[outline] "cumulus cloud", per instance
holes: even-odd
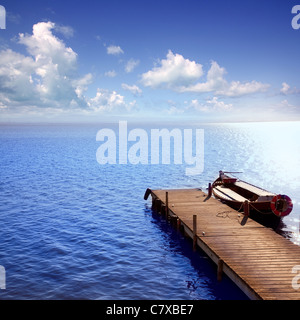
[[[203,75],[202,65],[196,63],[196,62],[185,59],[182,55],[176,54],[175,55],[170,49],[166,58],[160,61],[160,66],[154,68],[146,73],[142,74],[142,84],[147,87],[158,88],[162,87],[165,88],[177,90],[181,86],[188,85],[192,83],[197,79]]]
[[[33,31],[32,35],[20,33],[19,38],[19,43],[25,45],[29,56],[22,55],[9,49],[0,52],[0,72],[1,100],[11,106],[24,105],[24,104],[48,107],[57,107],[63,105],[69,105],[71,101],[77,101],[77,104],[82,106],[86,103],[80,99],[84,90],[84,84],[91,78],[90,74],[84,81],[81,77],[76,78],[77,60],[77,54],[70,48],[66,46],[64,42],[53,35],[52,31],[55,27],[55,24],[51,22],[41,22],[33,26]]]
[[[107,111],[109,112],[114,111],[118,112],[119,111],[131,111],[135,106],[136,102],[134,101],[128,104],[125,101],[124,96],[123,96],[119,94],[115,91],[111,91],[104,89],[100,89],[98,88],[96,96],[94,98],[90,99],[88,103],[91,108],[96,111]]]
[[[227,104],[223,101],[219,101],[217,97],[213,97],[211,100],[207,100],[207,102],[206,103],[211,106],[213,107],[211,108],[222,110],[229,110],[233,108],[232,104]]]
[[[125,71],[128,73],[132,72],[139,64],[141,62],[138,60],[130,59],[127,63],[125,67]]]
[[[78,96],[76,97],[83,98],[83,93],[88,89],[88,85],[92,83],[93,77],[91,73],[87,74],[81,78],[73,80],[72,85],[75,89],[75,91],[77,95]]]
[[[38,95],[33,84],[33,80],[31,74],[36,70],[36,64],[34,60],[30,57],[26,57],[9,49],[0,52],[0,99],[3,104],[13,104],[22,103],[27,100],[31,102],[33,100],[37,99]]]
[[[109,70],[111,71],[107,71],[105,74],[105,76],[112,78],[116,77],[117,75],[116,71],[114,70]]]
[[[216,95],[232,97],[240,96],[254,93],[258,92],[262,92],[268,89],[269,86],[270,85],[255,81],[242,83],[239,81],[233,81],[230,83],[228,83],[224,76],[226,72],[225,68],[220,67],[218,63],[212,60],[211,66],[207,74],[207,78],[206,82],[200,82],[194,85],[186,87],[181,87],[180,90],[182,92],[192,92],[197,93],[214,92]]]
[[[40,22],[33,26],[33,35],[24,35],[22,32],[19,36],[19,43],[24,44],[28,52],[34,57],[36,62],[40,64],[42,68],[44,64],[48,64],[52,63],[53,66],[56,66],[58,72],[70,74],[72,72],[76,69],[77,55],[70,47],[66,47],[65,43],[60,39],[53,35],[52,31],[55,27],[55,24],[51,22]]]
[[[289,92],[290,87],[287,83],[283,82],[282,85],[282,87],[280,91],[281,93],[286,94]]]
[[[232,97],[239,96],[266,91],[270,85],[255,81],[242,83],[239,81],[233,81],[229,83],[225,78],[226,70],[215,61],[211,61],[211,66],[207,73],[206,80],[207,81],[199,82],[199,78],[201,78],[204,73],[202,67],[202,65],[184,58],[182,55],[172,53],[172,51],[168,51],[167,58],[160,61],[161,66],[155,67],[142,75],[142,85],[154,88],[164,88],[171,89],[178,92],[205,93],[213,92],[216,95]]]
[[[230,83],[225,85],[223,89],[219,90],[216,91],[216,94],[231,97],[235,97],[256,93],[261,92],[265,92],[270,86],[269,84],[265,84],[260,82],[254,81],[242,83],[239,81],[233,81]]]
[[[41,22],[34,25],[32,34],[19,34],[18,42],[26,47],[28,54],[27,56],[16,52],[10,49],[4,50],[0,52],[0,102],[1,110],[5,110],[13,107],[32,108],[44,108],[44,110],[53,109],[77,108],[105,110],[112,110],[114,107],[127,109],[132,107],[132,104],[126,104],[123,96],[119,95],[114,91],[104,91],[100,88],[94,98],[85,97],[85,93],[93,80],[92,74],[78,75],[77,54],[60,39],[53,34],[53,31],[63,32],[70,35],[71,29],[59,26],[57,31],[57,26],[52,22]]]
[[[130,92],[136,96],[141,95],[142,91],[138,86],[134,85],[131,86],[124,83],[123,82],[122,87],[125,90],[131,91]]]
[[[207,80],[206,82],[198,83],[194,85],[188,86],[183,86],[178,90],[181,92],[194,92],[201,93],[214,91],[222,89],[226,86],[227,83],[225,79],[223,78],[226,71],[225,69],[220,67],[217,62],[213,61],[212,61],[210,70],[208,71],[207,76]]]
[[[120,48],[122,47],[118,46],[110,45],[112,46],[108,46],[107,49],[107,54],[112,55],[117,55],[122,54],[125,52]]]
[[[201,103],[199,100],[195,99],[191,101],[190,108],[194,109],[194,110],[203,112],[220,111],[227,111],[232,109],[233,107],[233,105],[231,104],[227,104],[223,101],[221,101],[217,98],[219,97],[214,97],[211,99],[207,99],[205,103]]]
[[[300,92],[300,90],[294,87],[295,88],[291,88],[290,85],[289,85],[285,82],[282,83],[282,89],[281,87],[280,93],[284,95],[299,94]]]
[[[103,89],[98,89],[97,92],[96,96],[89,101],[89,105],[93,108],[97,110],[106,110],[110,111],[116,107],[118,107],[125,106],[124,97],[118,94],[115,91],[111,92],[107,90]]]

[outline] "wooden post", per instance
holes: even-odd
[[[177,219],[177,230],[180,230],[181,225],[181,221],[178,217]]]
[[[250,203],[246,200],[243,205],[244,215],[243,220],[242,218],[241,225],[244,226],[246,224],[249,217],[250,211],[249,204]]]
[[[245,216],[249,216],[249,203],[247,200],[245,201],[243,207],[244,205],[244,214]]]
[[[164,214],[166,213],[166,208],[165,204],[161,203],[161,214],[165,215]]]
[[[197,241],[197,215],[193,215],[193,250],[196,251]]]
[[[211,183],[209,183],[208,188],[208,197],[211,197],[212,195],[212,187]]]
[[[166,219],[168,217],[169,209],[169,208],[168,201],[169,203],[168,198],[168,192],[166,192]]]
[[[147,188],[147,189],[144,195],[144,200],[147,200],[149,196],[151,193],[151,189]]]
[[[220,281],[222,280],[223,268],[223,260],[221,259],[219,259],[218,262],[217,276],[217,280]]]
[[[157,199],[154,195],[152,198],[152,209],[155,210],[156,210],[155,205],[156,199]]]
[[[161,213],[161,200],[157,198],[156,197],[154,204],[154,209],[157,213]]]

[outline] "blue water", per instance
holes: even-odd
[[[294,200],[294,210],[285,220],[280,232],[291,241],[299,245],[300,165],[299,122],[279,123],[188,125],[168,125],[167,128],[204,128],[205,137],[204,172],[197,176],[185,176],[185,165],[132,165],[100,165],[96,159],[96,152],[101,143],[96,141],[97,130],[111,127],[106,124],[80,125],[36,125],[0,125],[0,264],[6,269],[6,290],[0,290],[0,299],[207,299],[211,300],[236,299],[246,299],[244,295],[226,276],[221,283],[217,282],[215,265],[201,252],[193,253],[191,243],[151,210],[151,200],[144,201],[143,196],[146,188],[205,188],[217,175],[219,170],[242,171],[241,178],[274,192],[287,194]],[[158,128],[158,125],[146,125],[145,129]],[[131,124],[133,128],[143,126]],[[117,131],[115,123],[112,128]]]

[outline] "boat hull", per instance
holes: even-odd
[[[268,227],[276,228],[281,220],[281,217],[275,215],[271,208],[271,200],[275,194],[270,193],[267,191],[259,188],[240,180],[236,181],[238,179],[233,179],[227,176],[223,179],[219,178],[215,180],[212,186],[212,193],[217,200],[218,198],[221,202],[238,211],[244,213],[244,204],[247,200],[249,204],[249,216],[254,220]],[[260,194],[255,196],[254,191]],[[265,201],[261,201],[262,197]]]
[[[280,224],[281,218],[275,215],[272,211],[270,206],[270,202],[249,202],[249,217],[259,223],[265,226],[273,229],[277,229],[278,225]],[[222,198],[218,196],[218,194],[214,192],[214,188],[213,190],[213,194],[215,198],[220,200],[223,203],[227,205],[233,209],[238,211],[242,213],[244,213],[244,203],[239,201],[230,201]]]
[[[253,202],[249,201],[249,208],[250,212],[251,212],[255,211],[260,212],[263,214],[274,214],[271,209],[270,202],[271,201],[257,202]],[[243,208],[244,202],[241,201],[229,200],[219,196],[219,194],[215,192],[214,188],[213,191],[213,193],[214,197],[218,199],[223,203],[224,203],[234,209],[239,211],[243,211]]]

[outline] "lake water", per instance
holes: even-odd
[[[144,201],[143,196],[146,188],[204,188],[217,177],[219,170],[244,172],[238,177],[275,193],[287,194],[293,199],[294,208],[291,214],[284,218],[281,234],[300,246],[299,226],[300,216],[300,122],[283,122],[279,123],[213,124],[138,125],[127,123],[130,128],[143,128],[148,131],[152,128],[204,129],[204,171],[201,175],[189,176],[185,174],[186,165],[169,164],[143,165],[126,164],[102,165],[97,162],[96,153],[102,142],[96,141],[96,133],[103,128],[110,128],[117,133],[118,124],[106,124],[0,125],[0,264],[6,270],[6,290],[0,290],[0,299],[206,299],[210,300],[245,299],[244,295],[227,277],[220,283],[216,280],[216,266],[201,252],[193,253],[191,243],[151,210],[151,199]]]

